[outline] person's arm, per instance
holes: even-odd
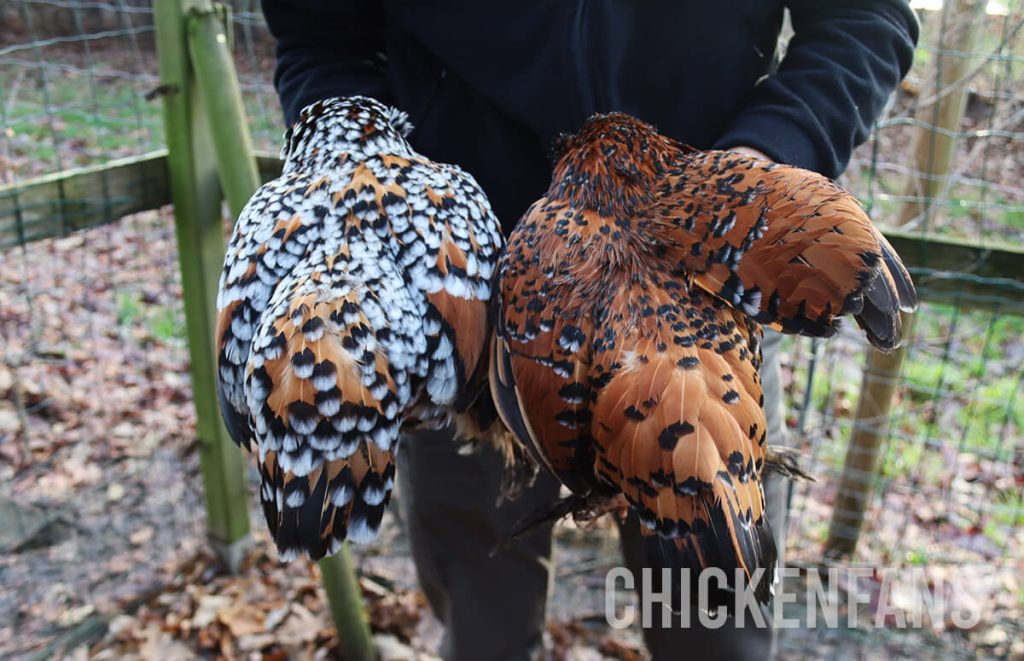
[[[384,3],[373,0],[262,0],[262,8],[271,32],[277,41],[274,81],[288,126],[295,122],[301,109],[310,103],[330,97],[360,95],[391,103],[385,74],[384,45]]]
[[[766,153],[772,160],[814,170],[834,179],[846,167],[853,149],[867,138],[872,124],[882,110],[889,96],[911,66],[919,29],[916,17],[905,0],[795,0],[789,3],[795,33],[779,71],[765,79],[755,89],[750,103],[716,144],[718,148],[731,148],[742,145]]]

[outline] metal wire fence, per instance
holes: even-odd
[[[5,129],[3,145],[3,179],[8,183],[38,175],[51,173],[159,149],[164,143],[159,104],[147,97],[158,84],[151,3],[132,0],[109,2],[41,0],[7,2],[0,10],[5,27],[0,36],[0,116]],[[268,75],[272,68],[272,43],[264,25],[256,0],[232,1],[237,65],[257,147],[278,150],[282,123]]]
[[[78,520],[79,529],[48,542],[0,539],[10,552],[0,562],[0,610],[15,614],[0,622],[0,654],[13,631],[43,641],[63,630],[59,618],[82,592],[147,579],[147,572],[99,562],[86,578],[74,558],[144,548],[157,549],[140,563],[153,569],[198,545],[199,497],[163,478],[159,499],[146,488],[147,475],[194,475],[186,353],[174,243],[166,208],[123,218],[126,199],[145,186],[159,188],[162,170],[134,170],[127,183],[104,171],[84,189],[62,179],[39,197],[38,178],[151,153],[164,146],[160,106],[148,98],[158,85],[152,8],[147,1],[9,0],[0,6],[0,380],[0,503],[35,504],[49,525],[63,517]],[[854,555],[834,562],[880,567],[923,567],[937,573],[973,568],[986,621],[970,632],[893,633],[881,643],[848,632],[825,641],[818,632],[785,632],[782,651],[798,655],[813,650],[933,649],[1023,655],[1024,578],[1024,400],[1024,264],[1018,251],[1024,226],[1024,0],[984,3],[946,0],[922,11],[924,30],[914,68],[843,178],[882,226],[900,228],[924,303],[913,327],[890,415],[885,418],[879,470],[860,476],[870,495],[863,529],[835,532],[858,539]],[[794,487],[788,559],[801,567],[821,566],[849,440],[857,422],[866,347],[852,330],[827,343],[789,339],[784,367],[790,426],[819,480]],[[284,127],[270,80],[274,49],[255,0],[232,1],[233,49],[256,148],[276,153]],[[32,590],[32,575],[42,575],[66,591]],[[95,531],[107,527],[122,540],[103,544]],[[62,238],[86,217],[98,227]],[[124,598],[110,597],[113,606],[90,602],[94,608],[124,607]],[[924,134],[943,136],[948,142],[921,142]]]

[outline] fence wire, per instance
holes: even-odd
[[[107,183],[95,190],[56,189],[56,199],[28,199],[24,187],[41,177],[146,154],[164,147],[161,106],[146,95],[158,85],[152,9],[146,0],[10,0],[0,5],[0,417],[0,522],[18,520],[0,542],[0,654],[49,649],[44,645],[94,617],[138,605],[170,562],[202,546],[202,522],[176,252],[167,208],[118,219],[118,203]],[[969,574],[985,609],[983,622],[968,632],[937,625],[923,632],[889,629],[879,632],[792,630],[782,632],[783,655],[971,654],[1024,655],[1024,385],[1024,266],[981,277],[977,261],[952,274],[936,268],[914,271],[924,302],[913,326],[876,475],[862,476],[870,486],[869,506],[854,555],[838,564],[880,567],[922,567],[934,577]],[[939,237],[991,247],[1019,246],[1024,236],[1024,0],[995,2],[963,19],[966,1],[920,3],[923,31],[915,66],[841,180],[866,204],[876,222],[924,237]],[[819,480],[793,487],[788,562],[804,568],[819,567],[858,404],[866,345],[849,327],[829,342],[787,339],[784,368],[789,427]],[[277,152],[284,127],[272,85],[273,47],[256,0],[231,1],[236,64],[257,150]],[[110,223],[61,238],[32,241],[33,223],[74,227],[74,212],[106,204]],[[950,168],[935,168],[938,151],[921,161],[920,135],[929,130],[951,141]],[[950,125],[941,102],[960,94],[964,105]],[[962,30],[974,30],[967,49],[948,46]],[[87,571],[81,558],[98,559]],[[952,80],[949,62],[961,63]]]

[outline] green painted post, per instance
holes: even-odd
[[[224,429],[218,409],[215,381],[216,357],[214,339],[216,293],[225,249],[225,228],[209,127],[199,109],[198,91],[188,57],[186,23],[188,11],[197,6],[210,6],[200,0],[154,0],[157,50],[168,154],[168,172],[172,194],[190,352],[193,393],[197,416],[197,432],[207,511],[207,527],[210,543],[224,564],[233,571],[237,570],[249,537],[246,483],[242,456]]]
[[[191,7],[188,22],[188,45],[201,105],[212,131],[210,138],[220,182],[233,215],[237,216],[260,184],[260,179],[235,68],[229,45],[228,26],[228,10],[220,4],[196,3]],[[362,595],[346,544],[340,552],[319,562],[324,587],[338,634],[339,654],[347,661],[370,661],[375,658],[369,626],[363,607]]]
[[[260,184],[260,180],[237,75],[228,42],[229,9],[218,3],[212,6],[196,6],[191,10],[188,22],[188,46],[203,109],[212,130],[212,146],[220,182],[232,214],[236,218]]]
[[[362,595],[352,563],[347,542],[336,555],[325,558],[318,562],[323,584],[337,632],[339,655],[346,661],[373,661],[376,657],[368,621],[363,606]]]

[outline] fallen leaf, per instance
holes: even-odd
[[[119,501],[123,498],[126,492],[125,488],[120,483],[114,482],[109,485],[108,487],[106,496],[108,501],[114,502]]]
[[[182,643],[175,640],[168,634],[160,630],[158,625],[152,624],[145,631],[145,639],[139,650],[139,656],[145,659],[159,659],[169,661],[176,661],[195,658],[195,654]]]
[[[265,626],[268,631],[272,631],[278,627],[290,613],[290,604],[286,603],[277,608],[273,609],[267,613],[265,621]]]
[[[228,629],[235,638],[258,633],[264,631],[265,625],[265,613],[255,606],[242,602],[237,602],[218,611],[218,618]]]
[[[415,650],[409,646],[400,641],[396,636],[388,634],[379,634],[373,636],[373,643],[376,650],[379,661],[414,661],[417,657]]]
[[[205,595],[200,598],[195,612],[191,620],[191,625],[196,628],[201,629],[208,627],[217,617],[220,610],[227,607],[231,602],[231,598],[218,595]]]
[[[638,649],[610,636],[605,636],[601,642],[599,650],[603,655],[624,661],[642,661],[644,654]]]
[[[0,401],[0,435],[13,435],[19,432],[21,428],[21,421],[12,403],[5,401]]]
[[[289,646],[298,646],[315,641],[321,628],[321,621],[306,608],[298,604],[291,604],[289,615],[277,631],[277,636],[280,643]]]
[[[422,612],[427,606],[427,600],[423,593],[416,591],[409,591],[401,593],[391,593],[384,597],[373,599],[368,605],[368,615],[372,628],[376,631],[394,634],[404,640],[410,640],[414,634],[422,616]]]
[[[143,527],[130,535],[129,540],[134,546],[142,545],[152,540],[154,536],[155,532],[154,528],[150,526]]]
[[[73,607],[66,610],[57,618],[56,623],[63,628],[67,628],[79,624],[96,610],[91,604],[86,604],[77,607]]]
[[[14,388],[14,378],[13,371],[4,365],[0,365],[0,398],[5,396]]]
[[[236,641],[239,649],[244,652],[260,651],[275,644],[277,638],[273,635],[268,633],[259,633],[251,635],[241,635]]]

